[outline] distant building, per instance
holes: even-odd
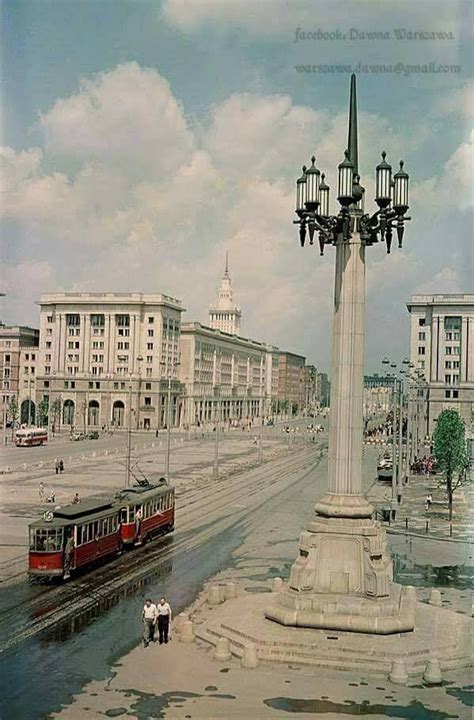
[[[181,314],[184,310],[181,301],[163,294],[121,293],[65,293],[41,296],[40,302],[40,366],[37,381],[37,398],[45,396],[50,404],[59,399],[61,403],[60,423],[82,429],[99,426],[159,428],[166,424],[167,412],[168,380],[171,386],[170,418],[173,425],[179,425],[181,388],[178,378],[179,348]]]
[[[285,408],[290,413],[295,410],[302,409],[305,404],[305,368],[306,358],[295,353],[284,351],[279,351],[279,367],[278,400],[281,408]]]
[[[377,415],[384,415],[388,413],[392,406],[392,402],[394,378],[375,374],[364,376],[363,412],[365,417],[371,417]]]
[[[216,329],[234,335],[240,335],[241,329],[241,310],[233,301],[233,296],[232,285],[228,267],[228,253],[226,253],[226,261],[224,273],[222,277],[217,305],[211,305],[209,312],[209,328]]]
[[[317,393],[319,402],[321,407],[329,407],[330,401],[330,382],[326,373],[318,373],[317,380]]]
[[[188,424],[215,422],[218,417],[225,422],[252,420],[269,414],[272,397],[277,395],[278,389],[277,348],[213,328],[207,327],[197,322],[183,323],[181,330],[181,355],[180,378],[185,388],[184,399],[184,420]]]
[[[39,337],[39,329],[23,326],[10,326],[0,325],[0,374],[2,385],[1,406],[0,408],[3,428],[10,419],[9,406],[13,398],[16,402],[19,410],[18,422],[26,423],[35,423],[36,407],[35,400]]]
[[[304,369],[304,407],[308,410],[313,410],[317,408],[319,404],[318,395],[318,385],[317,378],[318,374],[317,369],[314,365],[306,365]]]
[[[411,318],[410,347],[410,359],[414,366],[422,371],[427,385],[427,432],[432,433],[438,416],[443,409],[455,408],[469,426],[473,419],[474,409],[474,294],[420,294],[413,295],[407,305]]]

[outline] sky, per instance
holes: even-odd
[[[413,292],[473,292],[472,93],[472,3],[454,0],[323,2],[307,0],[4,0],[1,6],[2,30],[1,202],[3,322],[38,325],[38,297],[49,292],[162,292],[181,299],[187,311],[183,319],[206,322],[208,305],[215,301],[228,250],[235,298],[242,309],[242,335],[303,354],[323,371],[329,371],[335,252],[330,247],[321,259],[316,247],[300,248],[294,220],[295,181],[313,153],[331,188],[332,211],[336,212],[335,179],[347,142],[347,104],[351,69],[356,71],[359,117],[359,167],[369,210],[374,212],[374,170],[384,149],[395,171],[402,157],[410,177],[410,209],[403,249],[387,255],[382,244],[367,249],[366,370],[378,371],[383,355],[399,360],[407,355],[409,319],[405,304]]]

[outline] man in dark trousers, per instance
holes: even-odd
[[[163,596],[156,607],[157,612],[157,616],[159,636],[159,644],[168,643],[170,622],[172,614],[171,607]]]

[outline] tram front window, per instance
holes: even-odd
[[[63,533],[62,529],[39,529],[32,532],[30,538],[30,549],[41,552],[56,552],[62,550],[63,538]]]

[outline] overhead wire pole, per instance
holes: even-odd
[[[132,430],[131,426],[132,422],[132,410],[131,406],[132,398],[132,373],[130,373],[129,384],[129,393],[128,422],[127,445],[126,474],[126,487],[129,487],[130,483],[130,474],[131,452],[131,442]]]
[[[398,381],[399,385],[399,416],[398,429],[399,427],[398,436],[398,460],[397,483],[397,499],[399,499],[401,495],[403,468],[403,380],[401,377]]]
[[[215,428],[214,449],[213,474],[214,479],[219,477],[219,431],[220,409],[220,401],[217,399],[216,408]]]
[[[167,404],[167,418],[166,422],[167,426],[167,441],[165,461],[165,477],[169,483],[170,467],[170,460],[171,438],[171,411],[171,377],[169,374],[168,381]]]

